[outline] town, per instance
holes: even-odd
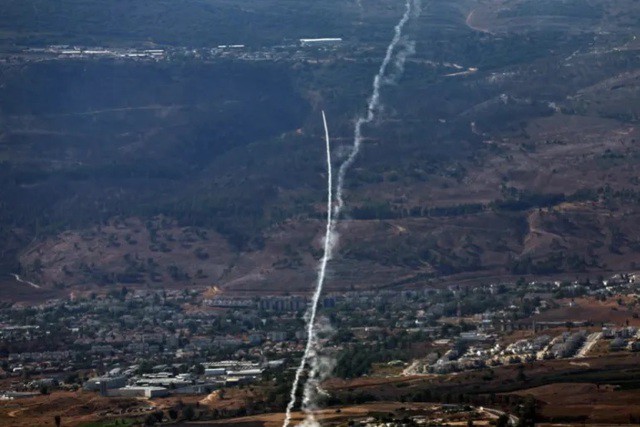
[[[269,373],[289,371],[302,352],[305,338],[302,318],[309,300],[302,295],[278,295],[248,298],[224,295],[215,287],[204,290],[135,290],[124,287],[100,295],[93,293],[33,306],[6,304],[0,311],[0,374],[4,379],[0,397],[7,400],[64,390],[83,390],[111,397],[134,396],[152,398],[173,395],[207,395],[215,391],[261,382]],[[638,304],[636,275],[617,275],[607,280],[563,282],[524,282],[469,287],[455,286],[394,291],[390,290],[337,293],[324,296],[320,301],[322,321],[333,326],[319,335],[323,346],[337,361],[335,375],[345,378],[376,374],[376,366],[399,366],[403,375],[441,374],[550,359],[578,358],[604,351],[639,351],[638,315],[625,315],[625,311]],[[577,307],[588,302],[614,304],[606,309],[619,314],[620,322],[603,322]],[[566,314],[562,320],[544,320],[555,312]]]
[[[231,61],[304,63],[315,64],[330,60],[340,59],[350,61],[354,58],[366,59],[371,57],[373,46],[366,43],[357,43],[336,37],[326,38],[300,39],[296,42],[287,42],[279,45],[255,47],[238,44],[222,44],[210,47],[163,46],[155,45],[148,47],[139,46],[133,47],[109,47],[99,46],[53,45],[37,47],[16,47],[0,49],[0,63],[17,64],[28,62],[53,61],[101,61],[99,60],[146,62],[168,62],[195,61],[202,62]],[[409,61],[416,61],[439,71],[446,77],[464,76],[478,71],[477,67],[466,67],[450,61],[439,62],[428,59],[413,58]]]
[[[230,59],[257,61],[295,60],[303,58],[312,51],[318,54],[325,52],[332,52],[345,46],[342,38],[320,38],[316,39],[301,39],[296,43],[291,43],[269,47],[251,48],[242,44],[221,44],[216,46],[204,48],[177,47],[173,46],[133,47],[115,47],[64,45],[53,45],[38,47],[13,48],[0,53],[1,60],[9,62],[78,59],[93,60],[106,59],[160,61],[171,61],[190,58],[201,60]],[[350,50],[355,47],[349,45]]]

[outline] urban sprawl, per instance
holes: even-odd
[[[305,341],[303,317],[309,301],[305,295],[279,295],[248,298],[227,296],[213,288],[206,290],[135,290],[122,287],[101,295],[93,293],[38,305],[5,304],[0,311],[0,376],[12,379],[10,388],[0,391],[0,399],[14,399],[50,392],[56,389],[76,390],[80,388],[107,396],[128,396],[153,397],[184,394],[208,394],[215,390],[262,381],[275,372],[289,371],[301,355]],[[404,375],[440,374],[549,359],[586,357],[595,348],[606,346],[607,351],[636,351],[640,349],[640,332],[626,319],[617,323],[597,322],[587,317],[553,321],[543,320],[546,312],[575,306],[577,301],[608,301],[621,309],[638,303],[636,276],[624,274],[605,279],[564,282],[525,282],[469,287],[454,286],[396,291],[369,291],[328,294],[320,300],[321,321],[331,325],[331,329],[320,333],[321,346],[337,359],[336,375],[350,377],[371,373],[371,366],[352,366],[341,354],[357,351],[373,354],[380,350],[402,349],[409,343],[426,342],[428,350],[418,357],[394,359],[374,358],[376,363],[401,367]],[[514,339],[516,331],[528,332],[524,338]]]

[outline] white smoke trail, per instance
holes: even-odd
[[[403,38],[401,42],[401,47],[395,57],[393,63],[394,69],[389,74],[385,76],[383,81],[385,85],[390,85],[395,84],[404,72],[404,66],[407,58],[415,53],[415,41]]]
[[[344,182],[346,173],[352,165],[359,153],[362,141],[362,126],[371,122],[374,120],[376,111],[380,108],[380,89],[385,82],[385,75],[390,62],[393,58],[395,49],[401,40],[403,28],[412,15],[417,16],[420,12],[420,0],[406,0],[405,11],[402,17],[394,29],[394,35],[390,43],[387,48],[385,56],[373,81],[373,91],[368,103],[367,110],[367,114],[358,118],[355,125],[353,146],[350,155],[340,167],[338,174],[338,181],[336,191],[336,197],[337,203],[334,209],[334,217],[338,217],[344,205],[343,194]],[[394,64],[397,70],[403,70],[404,63],[409,53],[402,55],[398,55]]]
[[[291,412],[296,400],[296,394],[301,376],[307,361],[314,348],[315,340],[315,332],[314,327],[318,304],[325,278],[327,264],[332,255],[333,243],[333,220],[332,209],[333,199],[332,190],[333,186],[330,143],[328,128],[325,114],[322,110],[322,116],[325,133],[327,172],[327,221],[324,242],[324,254],[321,260],[319,270],[316,287],[311,303],[305,316],[307,323],[307,341],[304,353],[296,372],[290,395],[290,400],[287,406],[283,427],[287,427],[290,423],[291,419]]]
[[[314,359],[308,381],[304,388],[303,403],[303,409],[307,415],[300,427],[315,427],[319,425],[313,414],[313,400],[320,391],[318,373],[320,371],[326,372],[330,363],[318,356],[314,326],[318,303],[324,282],[327,264],[331,257],[337,237],[333,218],[338,218],[342,210],[344,203],[342,195],[346,173],[356,159],[362,142],[362,126],[373,121],[376,113],[380,108],[380,90],[383,85],[394,83],[404,70],[404,65],[407,57],[415,52],[415,44],[405,40],[402,49],[396,55],[394,60],[394,53],[398,45],[402,40],[402,30],[412,16],[417,16],[420,12],[420,0],[406,0],[404,14],[400,20],[394,28],[394,35],[388,47],[384,58],[373,81],[373,91],[368,103],[366,116],[359,117],[356,121],[354,132],[354,140],[350,154],[340,167],[336,191],[337,205],[332,209],[332,173],[330,157],[330,146],[328,130],[324,110],[322,114],[324,126],[327,152],[328,182],[327,223],[324,245],[324,255],[322,259],[316,287],[311,304],[305,316],[307,321],[307,342],[302,359],[296,371],[290,395],[290,400],[287,406],[283,427],[288,427],[291,421],[291,413],[296,400],[296,394],[300,379],[308,360],[312,355]],[[391,75],[386,76],[388,67],[393,58],[395,70]]]
[[[302,404],[302,408],[305,414],[305,418],[299,426],[304,427],[316,427],[320,425],[315,418],[314,411],[319,409],[318,400],[319,396],[328,396],[327,392],[321,388],[320,383],[327,378],[328,378],[335,368],[336,358],[325,354],[320,354],[320,344],[316,338],[313,345],[313,350],[309,357],[309,364],[311,367],[304,389]],[[326,335],[335,332],[326,318],[320,318],[314,327],[315,335],[317,339],[322,334]]]

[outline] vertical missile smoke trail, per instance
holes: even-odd
[[[397,74],[393,76],[386,76],[388,66],[394,58],[394,53],[402,39],[403,28],[412,16],[417,16],[420,12],[420,0],[405,0],[405,12],[400,20],[394,28],[394,35],[387,49],[383,60],[373,81],[373,90],[367,106],[367,114],[358,118],[355,125],[353,146],[350,153],[339,169],[336,191],[337,205],[332,209],[332,173],[330,157],[330,146],[328,130],[324,111],[322,112],[326,143],[327,153],[328,183],[327,218],[327,224],[324,245],[324,255],[322,259],[315,292],[310,306],[305,317],[307,321],[307,341],[304,354],[296,372],[290,395],[290,400],[287,406],[283,427],[288,427],[291,421],[291,413],[296,400],[296,394],[302,373],[315,345],[315,320],[319,298],[321,294],[326,272],[326,268],[332,254],[336,236],[334,218],[338,218],[342,210],[344,203],[342,195],[346,173],[354,162],[360,150],[362,139],[362,126],[373,121],[376,113],[380,106],[380,90],[383,85],[391,83],[402,73],[406,57],[413,53],[413,45],[409,44],[396,55],[394,62]],[[308,408],[311,398],[309,394],[311,387],[305,387],[303,401],[305,405],[306,418],[302,425],[309,426],[319,426],[313,414]],[[315,364],[309,375],[311,381],[316,381],[317,369]]]
[[[320,263],[316,287],[311,303],[305,316],[307,321],[307,341],[303,356],[296,371],[295,376],[290,395],[290,400],[287,406],[283,427],[287,427],[290,423],[292,410],[296,400],[296,394],[300,378],[313,347],[315,340],[315,334],[314,327],[318,304],[325,278],[326,270],[327,265],[332,253],[333,245],[332,232],[333,234],[333,223],[332,204],[333,200],[332,189],[333,185],[330,144],[328,128],[325,114],[322,110],[322,116],[325,133],[327,172],[327,221],[324,242],[324,254]]]
[[[394,35],[387,49],[385,56],[373,81],[373,91],[368,103],[366,116],[362,116],[358,118],[355,125],[353,145],[349,156],[340,167],[338,174],[338,181],[336,191],[336,196],[337,204],[335,208],[334,216],[338,217],[344,205],[343,196],[343,190],[346,173],[353,163],[359,153],[362,140],[362,126],[373,121],[376,113],[380,106],[380,89],[384,82],[385,74],[394,54],[396,47],[401,40],[403,28],[413,14],[417,15],[420,10],[420,5],[419,0],[406,0],[405,11],[402,17],[394,29]],[[397,58],[401,60],[406,59],[406,55]]]

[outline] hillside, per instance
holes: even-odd
[[[9,3],[0,23],[3,33],[0,66],[0,235],[3,243],[0,270],[6,290],[15,288],[14,272],[42,286],[41,295],[116,286],[183,287],[216,285],[231,292],[306,292],[313,283],[324,219],[325,177],[320,109],[327,111],[334,147],[334,166],[342,163],[352,139],[354,117],[363,112],[373,78],[403,3],[375,0],[358,9],[357,2],[261,1],[239,6],[229,1],[188,2],[173,21],[173,3],[137,0],[123,21],[120,1],[103,8],[91,0],[66,1],[57,5],[32,0]],[[415,52],[398,82],[382,88],[383,111],[373,125],[366,127],[364,150],[346,180],[346,219],[340,223],[340,250],[331,263],[328,289],[412,286],[433,282],[531,275],[566,277],[637,269],[640,258],[640,182],[636,167],[640,154],[637,142],[639,44],[633,36],[640,6],[630,0],[554,1],[511,0],[424,1],[422,15],[408,24],[406,36],[415,41]],[[56,44],[115,47],[138,46],[179,51],[158,61],[37,56],[26,50]],[[327,51],[292,48],[299,36],[340,36],[344,45]],[[231,53],[209,58],[190,50],[234,42],[246,44],[247,55]],[[100,26],[67,25],[71,17],[94,14]],[[290,13],[301,18],[278,25]]]

